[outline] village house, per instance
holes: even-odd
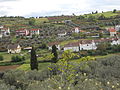
[[[72,31],[74,33],[80,33],[80,31],[79,27],[75,27]]]
[[[10,44],[9,46],[8,44],[7,50],[8,48],[8,53],[12,54],[11,53],[13,54],[16,53],[20,53],[21,51],[21,46],[18,44]]]
[[[30,29],[30,35],[39,35],[40,33],[40,29]]]
[[[96,50],[97,49],[97,45],[101,43],[105,43],[103,42],[107,43],[107,42],[111,44],[112,45],[120,45],[120,39],[118,38],[109,38],[105,39],[104,38],[97,40],[83,40],[76,42],[69,43],[64,46],[64,51],[67,50],[71,50],[77,52],[81,50]]]
[[[120,38],[113,38],[111,41],[111,45],[120,45]]]
[[[62,32],[58,34],[58,37],[63,37],[67,35],[67,33],[66,32]]]
[[[71,50],[77,52],[81,50],[93,50],[97,49],[97,47],[94,41],[95,40],[83,40],[76,42],[72,43],[68,43],[68,44],[64,46],[64,51],[67,50]]]
[[[2,36],[4,35],[0,34],[0,38],[4,37]]]
[[[80,50],[96,50],[97,48],[96,44],[95,44],[94,40],[84,40],[80,41]]]
[[[58,50],[61,50],[60,46],[60,42],[50,42],[52,43],[48,43],[48,49],[51,50],[52,50],[52,46],[55,45]]]
[[[16,30],[16,36],[26,36],[30,34],[29,30],[28,30],[24,28],[22,29]]]
[[[4,28],[4,26],[0,26],[0,38],[4,37],[2,36],[8,37],[6,36],[10,36],[10,29],[8,28]]]
[[[32,47],[25,47],[24,50],[28,51],[30,53],[32,49]]]
[[[0,28],[4,28],[5,27],[1,25]]]
[[[81,33],[88,33],[84,30],[80,30]]]
[[[79,42],[72,42],[74,43],[69,43],[64,46],[64,51],[67,50],[71,50],[76,52],[80,51],[79,44]]]
[[[113,37],[117,35],[117,33],[115,29],[113,28],[108,29],[109,32],[111,37]]]
[[[115,28],[116,31],[120,31],[120,25],[116,25]]]

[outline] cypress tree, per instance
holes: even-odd
[[[31,54],[31,61],[30,62],[31,70],[35,70],[34,69],[38,70],[38,64],[36,54],[34,47],[32,47]]]
[[[58,55],[56,46],[54,44],[52,47],[52,52],[54,56],[52,59],[54,63],[56,63],[58,59]]]

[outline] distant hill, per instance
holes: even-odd
[[[99,13],[89,14],[84,14],[83,16],[87,15],[88,16],[92,15],[96,17],[101,16],[99,15],[104,15],[104,16],[109,18],[110,17],[120,15],[120,11],[116,11],[114,14],[113,11],[108,11],[106,12]]]
[[[8,17],[4,16],[5,17],[0,17],[0,25],[5,25],[6,27],[10,27],[10,29],[15,30],[21,28],[41,28],[43,24],[44,25],[53,25],[53,24],[57,26],[58,25],[67,25],[73,27],[78,26],[82,27],[97,26],[103,27],[108,26],[114,26],[120,24],[120,11],[118,10],[115,12],[111,11],[99,13],[97,12],[91,12],[91,14],[77,15],[79,16],[73,15],[68,15],[54,16],[50,16],[44,17],[34,18],[33,16],[33,18],[35,21],[33,25],[30,25],[29,22],[31,19],[32,18],[27,18],[18,16],[14,17],[12,16]],[[71,21],[71,22],[66,24],[64,21]]]

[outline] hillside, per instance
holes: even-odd
[[[0,90],[6,90],[10,89],[15,90],[54,90],[120,90],[120,68],[119,69],[120,63],[120,56],[116,55],[114,56],[113,56],[102,58],[98,58],[95,60],[93,60],[88,57],[84,57],[79,60],[75,60],[69,61],[70,62],[65,64],[64,65],[62,60],[55,64],[50,64],[47,69],[46,67],[44,70],[35,71],[37,70],[31,71],[15,70],[0,72]],[[66,69],[66,65],[67,64],[67,67],[70,67]]]
[[[83,26],[83,28],[86,24],[89,28],[90,25],[107,26],[112,26],[116,25],[120,23],[119,20],[120,22],[119,18],[120,20],[120,11],[116,11],[114,14],[113,11],[107,11],[109,12],[95,13],[87,14],[76,16],[74,15],[73,17],[72,15],[70,16],[67,15],[55,16],[34,18],[27,18],[17,16],[15,17],[9,17],[3,16],[5,17],[0,17],[0,25],[5,25],[6,27],[10,27],[12,29],[16,29],[14,30],[21,28],[21,27],[24,28],[34,28],[34,26],[37,27],[42,27],[44,25],[48,25],[52,24],[57,25],[64,25],[65,22],[63,21],[68,20],[74,22],[70,24],[72,24],[72,26]],[[31,19],[32,19],[34,24],[31,27],[30,23]]]

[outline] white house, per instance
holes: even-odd
[[[9,46],[8,44],[7,50],[8,48],[8,53],[20,53],[21,51],[21,46],[18,44],[10,44]]]
[[[40,33],[40,29],[30,29],[30,34],[33,35],[39,35]]]
[[[112,38],[111,45],[120,45],[120,39],[118,38],[114,38],[113,40]]]
[[[94,40],[82,40],[80,43],[80,50],[96,50],[97,48],[96,44],[95,44]]]
[[[48,49],[51,50],[52,50],[52,46],[55,45],[58,50],[61,50],[60,46],[60,42],[50,42],[52,43],[48,43]]]
[[[0,34],[0,38],[4,37],[2,36],[4,35]]]
[[[10,36],[10,30],[11,29],[7,28],[2,27],[4,28],[0,27],[0,34],[3,36]]]
[[[72,32],[75,33],[80,33],[80,29],[77,27],[75,27]]]
[[[97,49],[97,47],[94,41],[95,40],[82,40],[82,41],[71,43],[68,44],[64,46],[64,52],[66,50],[70,50],[78,52],[78,51],[83,50],[93,50]]]
[[[115,29],[113,28],[109,28],[111,29],[108,29],[111,37],[113,37],[117,35],[117,33]]]
[[[65,32],[61,33],[60,34],[59,32],[58,37],[63,37],[67,35],[67,33]]]
[[[120,25],[116,25],[115,28],[116,31],[120,31]]]
[[[21,28],[23,29],[16,30],[16,36],[25,36],[29,35],[29,30],[25,29],[27,28]]]
[[[64,46],[64,51],[67,50],[71,50],[77,52],[81,50],[79,49],[80,43],[78,42],[72,42],[74,43],[69,43]]]

